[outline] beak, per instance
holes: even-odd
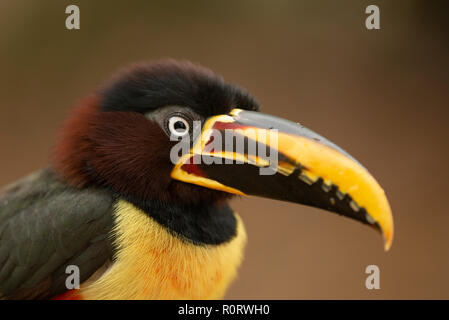
[[[228,115],[213,116],[206,121],[192,148],[180,157],[171,174],[173,179],[235,194],[259,196],[317,207],[360,221],[382,232],[385,242],[385,250],[390,249],[393,238],[393,220],[390,206],[383,190],[377,182],[360,163],[336,145],[310,130],[294,122],[257,112],[235,109]]]

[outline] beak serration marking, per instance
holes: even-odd
[[[351,200],[349,203],[350,206],[353,211],[357,212],[361,209],[360,208],[355,201]]]
[[[298,174],[298,178],[305,183],[310,186],[314,184],[318,183],[322,191],[329,194],[329,201],[332,206],[339,206],[343,205],[352,210],[352,211],[358,219],[364,221],[369,224],[378,227],[377,223],[367,212],[364,208],[359,206],[353,199],[350,195],[339,190],[338,186],[334,184],[328,180],[324,180],[320,177],[316,177],[316,180],[314,175],[310,176],[303,166],[299,165],[300,174]]]
[[[331,189],[332,188],[332,184],[331,183],[327,183],[323,181],[322,185],[321,186],[324,192],[328,193]]]
[[[345,194],[341,192],[341,191],[337,189],[335,193],[339,200],[343,200],[345,196]]]
[[[377,222],[367,213],[365,213],[365,217],[367,221],[371,224],[375,224]]]
[[[300,173],[298,177],[301,180],[310,186],[311,185],[315,182],[313,179],[312,179],[307,175],[303,173]]]

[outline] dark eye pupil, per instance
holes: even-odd
[[[180,121],[176,121],[174,125],[174,129],[177,131],[184,131],[186,130],[186,126],[184,122]]]

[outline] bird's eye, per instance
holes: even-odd
[[[182,137],[189,133],[189,126],[188,122],[184,118],[177,116],[171,116],[173,117],[169,118],[168,127],[171,134],[177,137]]]

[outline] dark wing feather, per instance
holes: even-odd
[[[19,299],[45,299],[66,292],[65,282],[67,275],[65,271],[67,265],[77,265],[80,270],[81,282],[85,280],[111,258],[112,254],[111,240],[108,236],[113,224],[112,211],[113,198],[107,191],[95,188],[79,190],[69,187],[58,179],[52,170],[47,168],[35,173],[8,187],[0,193],[0,298]]]

